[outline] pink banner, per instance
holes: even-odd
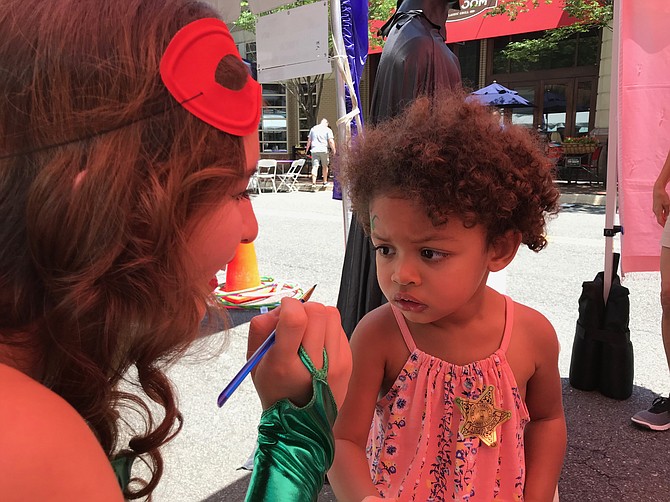
[[[670,2],[666,0],[627,0],[621,2],[620,30],[621,44],[619,55],[619,126],[618,143],[619,205],[620,221],[624,231],[622,238],[622,272],[658,271],[659,265],[661,228],[657,223],[652,211],[652,186],[670,149]]]

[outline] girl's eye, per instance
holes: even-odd
[[[447,253],[441,252],[435,250],[429,249],[425,249],[421,250],[421,256],[426,259],[436,261],[434,260],[439,260],[448,256]]]
[[[246,200],[249,200],[251,195],[252,191],[248,189],[234,197],[239,201]]]
[[[380,245],[374,247],[375,252],[383,256],[388,256],[393,253],[392,252],[391,248],[388,246],[384,245]]]

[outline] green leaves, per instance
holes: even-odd
[[[609,25],[613,17],[613,0],[564,0],[564,11],[577,20],[574,24],[546,31],[543,37],[510,43],[502,53],[506,58],[516,61],[538,61],[543,52],[556,49],[559,43],[572,37],[577,33],[586,33],[597,28],[605,28],[612,29]],[[529,12],[526,0],[500,0],[499,5],[486,15],[507,15],[511,21],[515,20],[520,13]],[[541,0],[532,0],[532,5],[534,9],[539,6]],[[542,0],[546,4],[551,4],[553,0]]]

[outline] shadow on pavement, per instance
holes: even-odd
[[[230,319],[231,323],[231,327],[234,327],[250,322],[252,318],[260,314],[260,310],[255,309],[251,310],[247,309],[229,309],[228,312]]]
[[[200,502],[240,502],[244,501],[251,474],[249,473],[243,477],[216,493],[215,493],[204,499]]]
[[[252,318],[260,314],[260,310],[240,309],[230,309],[226,311],[228,315],[228,320],[222,319],[210,319],[207,315],[200,324],[200,335],[204,337],[219,333],[227,329],[231,329],[250,322]]]
[[[637,412],[649,407],[656,394],[646,388],[635,386],[631,397],[623,401],[614,400],[603,396],[597,392],[586,392],[574,389],[565,377],[563,381],[563,398],[568,430],[568,447],[559,486],[560,502],[593,501],[622,501],[626,500],[665,501],[670,500],[670,432],[655,432],[635,426],[629,418]]]
[[[200,502],[243,502],[245,498],[247,488],[250,481],[251,474],[247,474],[242,478],[216,493],[215,493],[204,499]],[[332,493],[329,486],[325,485],[318,498],[318,502],[336,502],[336,499]],[[279,500],[279,499],[273,502],[301,502],[299,501]]]
[[[560,212],[567,213],[579,213],[600,214],[605,215],[605,206],[582,204],[563,203],[560,207]]]

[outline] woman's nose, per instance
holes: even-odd
[[[242,209],[243,229],[241,236],[241,241],[247,243],[254,241],[258,234],[258,223],[250,200],[244,200]]]

